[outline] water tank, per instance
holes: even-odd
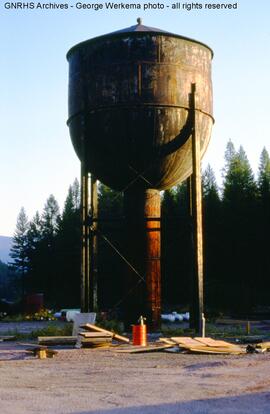
[[[67,55],[69,66],[69,111],[68,124],[73,145],[85,171],[90,172],[99,180],[113,189],[123,191],[126,225],[125,257],[130,261],[123,279],[126,285],[125,317],[127,326],[131,323],[136,323],[139,316],[143,314],[154,329],[159,329],[161,304],[160,227],[160,190],[169,188],[181,182],[192,173],[192,164],[191,137],[193,125],[193,115],[191,93],[193,84],[196,84],[196,139],[200,140],[201,157],[203,155],[209,142],[213,121],[212,106],[211,62],[213,54],[208,46],[198,41],[154,28],[144,26],[139,19],[137,25],[85,41],[71,48]]]
[[[138,187],[162,190],[173,186],[185,179],[191,174],[191,124],[189,115],[191,84],[196,82],[197,135],[201,145],[201,155],[205,152],[209,141],[213,122],[212,106],[211,62],[213,53],[209,47],[198,41],[142,25],[140,20],[137,25],[85,41],[71,48],[67,55],[69,66],[69,113],[68,124],[72,141],[78,157],[86,161],[88,170],[104,183],[114,189],[123,190],[134,178]]]

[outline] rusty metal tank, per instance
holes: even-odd
[[[144,26],[139,20],[137,25],[82,42],[70,49],[67,55],[69,66],[69,113],[68,124],[72,141],[78,157],[86,161],[88,170],[104,183],[114,189],[123,190],[135,179],[136,187],[162,190],[173,186],[187,178],[191,173],[191,132],[192,124],[189,116],[191,84],[196,82],[197,135],[200,139],[201,155],[205,152],[209,141],[213,122],[212,104],[211,63],[213,53],[209,47],[201,42],[157,29]]]

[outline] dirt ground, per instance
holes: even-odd
[[[0,414],[91,414],[202,414],[241,414],[253,413],[270,414],[270,353],[235,356],[213,355],[188,355],[168,353],[130,354],[119,354],[115,350],[59,349],[58,355],[52,359],[40,360],[24,353],[26,346],[4,341],[0,345]]]

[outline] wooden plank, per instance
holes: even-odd
[[[0,336],[0,341],[11,341],[16,340],[16,336],[14,335],[10,336]]]
[[[258,343],[256,346],[256,348],[260,348],[268,350],[270,350],[270,342],[261,342],[263,343]]]
[[[188,351],[192,353],[199,353],[218,354],[233,354],[238,355],[246,352],[240,348],[227,348],[204,346],[198,347],[200,346],[197,346],[193,348],[189,348]]]
[[[112,339],[110,338],[85,338],[81,339],[81,341],[82,345],[84,343],[94,344],[111,343],[112,341]]]
[[[182,346],[186,347],[190,347],[201,346],[201,343],[200,343],[194,339],[189,337],[171,337],[170,339],[176,343]]]
[[[55,336],[51,337],[41,336],[36,339],[38,339],[38,343],[42,345],[75,345],[77,341],[77,336]]]
[[[175,343],[179,345],[179,347],[185,348],[189,350],[194,350],[195,348],[201,351],[208,352],[206,351],[212,352],[216,352],[218,347],[222,353],[227,352],[234,352],[238,353],[241,352],[241,348],[236,345],[223,341],[219,340],[215,340],[211,338],[205,338],[197,337],[193,338],[187,337],[172,337],[170,338],[160,338],[160,341],[168,344]],[[211,350],[212,347],[212,351]]]
[[[89,348],[93,349],[100,348],[109,348],[111,346],[111,342],[96,342],[98,343],[83,341],[81,343],[82,348]]]
[[[33,343],[19,342],[17,342],[17,345],[31,347],[29,348],[33,348]],[[43,349],[47,349],[47,346],[43,345],[35,345],[35,348]]]
[[[233,347],[236,345],[220,340],[215,340],[211,338],[207,338],[195,337],[194,339],[200,343],[201,343],[208,346],[221,347]]]
[[[176,343],[169,338],[159,338],[159,341],[164,343],[173,345],[177,345]]]
[[[157,352],[162,351],[169,348],[176,346],[176,344],[167,344],[165,345],[160,345],[158,346],[152,345],[144,347],[140,347],[136,348],[120,349],[114,350],[114,352],[121,353],[140,353]]]
[[[113,339],[123,342],[128,343],[131,341],[127,338],[117,334],[111,331],[106,330],[95,325],[89,324],[90,323],[86,324],[81,326],[79,326],[83,329],[91,331],[100,332],[106,333],[112,335]]]
[[[112,338],[113,336],[114,335],[110,334],[99,332],[79,332],[79,335],[84,337],[85,338]]]

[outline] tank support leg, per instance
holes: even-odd
[[[97,256],[97,238],[96,234],[97,218],[97,183],[95,178],[91,176],[85,167],[84,161],[82,161],[81,166],[81,211],[82,233],[81,248],[81,312],[86,312],[95,311],[97,307],[97,262],[96,258]]]
[[[98,215],[98,204],[97,183],[97,179],[91,174],[91,179],[90,190],[91,194],[90,201],[90,213],[91,217],[90,222],[91,222],[90,233],[90,279],[89,283],[90,291],[90,311],[96,312],[98,307],[97,287],[98,271],[97,256],[98,244],[97,237]]]
[[[132,189],[124,192],[124,198],[126,222],[126,254],[129,261],[132,265],[133,269],[130,266],[126,268],[125,281],[127,298],[125,304],[125,323],[126,329],[130,329],[130,324],[136,324],[141,314],[147,318],[146,323],[151,331],[155,331],[159,330],[160,326],[161,288],[160,283],[161,274],[160,265],[160,215],[161,211],[160,200],[160,194],[158,190],[150,189]]]
[[[200,140],[196,131],[196,117],[198,116],[196,112],[196,85],[192,84],[190,99],[190,104],[192,112],[193,123],[192,136],[192,168],[193,172],[191,178],[191,189],[190,193],[191,197],[192,234],[192,284],[191,282],[192,291],[191,322],[196,332],[199,336],[203,336],[204,326],[203,303],[203,241],[202,218],[202,201],[201,178],[201,161]]]
[[[90,179],[89,174],[85,167],[85,163],[86,162],[82,161],[81,166],[81,223],[82,227],[81,232],[81,312],[89,312],[89,290],[90,268],[90,249],[89,224],[88,219],[90,206],[89,203],[89,183]]]

